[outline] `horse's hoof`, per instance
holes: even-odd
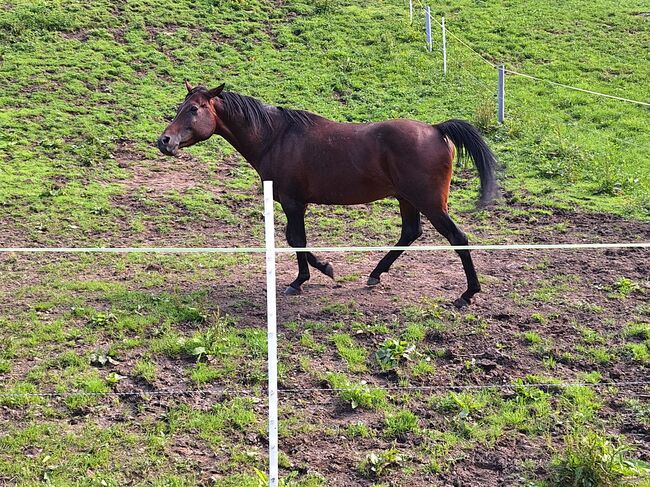
[[[285,295],[290,296],[294,296],[302,294],[302,287],[296,288],[290,285],[285,289]]]
[[[327,276],[331,278],[332,279],[334,279],[334,270],[332,265],[328,262],[325,266],[322,272]]]
[[[469,306],[470,303],[462,297],[460,297],[454,301],[454,305],[457,309],[461,309],[465,307]]]
[[[379,284],[381,279],[373,277],[369,277],[367,281],[367,286],[375,286]]]

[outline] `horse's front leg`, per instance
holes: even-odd
[[[283,202],[282,207],[287,218],[286,237],[288,244],[292,247],[306,247],[306,236],[304,219],[306,207],[305,203],[293,202]],[[308,259],[306,252],[297,252],[298,272],[298,277],[285,289],[285,294],[290,295],[296,295],[302,293],[302,284],[310,278]]]
[[[306,209],[306,203],[293,202],[283,202],[282,207],[287,218],[286,236],[288,244],[292,247],[307,247],[306,235],[304,218]],[[333,268],[329,262],[321,262],[312,252],[296,252],[298,264],[298,277],[285,289],[285,294],[290,295],[296,295],[302,293],[302,284],[310,278],[309,265],[311,265],[330,278],[334,279],[334,272]]]

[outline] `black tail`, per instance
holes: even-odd
[[[484,206],[489,205],[498,194],[499,189],[495,174],[497,163],[495,156],[481,136],[480,132],[473,126],[467,122],[460,120],[454,119],[435,125],[442,134],[453,142],[456,147],[458,158],[470,157],[473,160],[478,171],[481,185],[479,205]]]

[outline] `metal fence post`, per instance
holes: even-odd
[[[498,73],[497,101],[497,118],[499,123],[504,123],[504,117],[505,93],[504,84],[505,78],[504,65],[497,65]]]
[[[276,269],[275,238],[273,198],[273,181],[264,181],[264,206],[265,228],[266,264],[267,290],[267,331],[268,353],[268,384],[269,428],[269,487],[278,487],[278,415],[277,372],[277,325],[276,302]]]
[[[425,10],[425,26],[426,30],[427,46],[429,52],[433,51],[432,50],[431,24],[430,13],[430,7],[426,5]]]
[[[447,71],[447,58],[446,37],[445,18],[443,15],[441,24],[442,28],[442,37],[443,59],[443,73],[446,77]]]

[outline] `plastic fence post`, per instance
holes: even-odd
[[[266,260],[267,294],[267,329],[268,351],[268,383],[269,427],[269,487],[278,487],[278,401],[277,368],[277,334],[276,279],[275,233],[274,222],[273,193],[273,181],[264,181],[264,205]]]
[[[430,11],[430,7],[426,5],[425,10],[425,23],[427,43],[427,47],[429,52],[433,51],[432,50],[431,24]]]
[[[505,107],[505,93],[504,84],[505,80],[504,65],[500,64],[502,65],[498,65],[498,76],[497,99],[497,118],[499,123],[504,123]]]
[[[447,56],[446,37],[445,18],[443,15],[441,24],[442,28],[442,37],[443,59],[443,74],[446,75],[447,73]]]

